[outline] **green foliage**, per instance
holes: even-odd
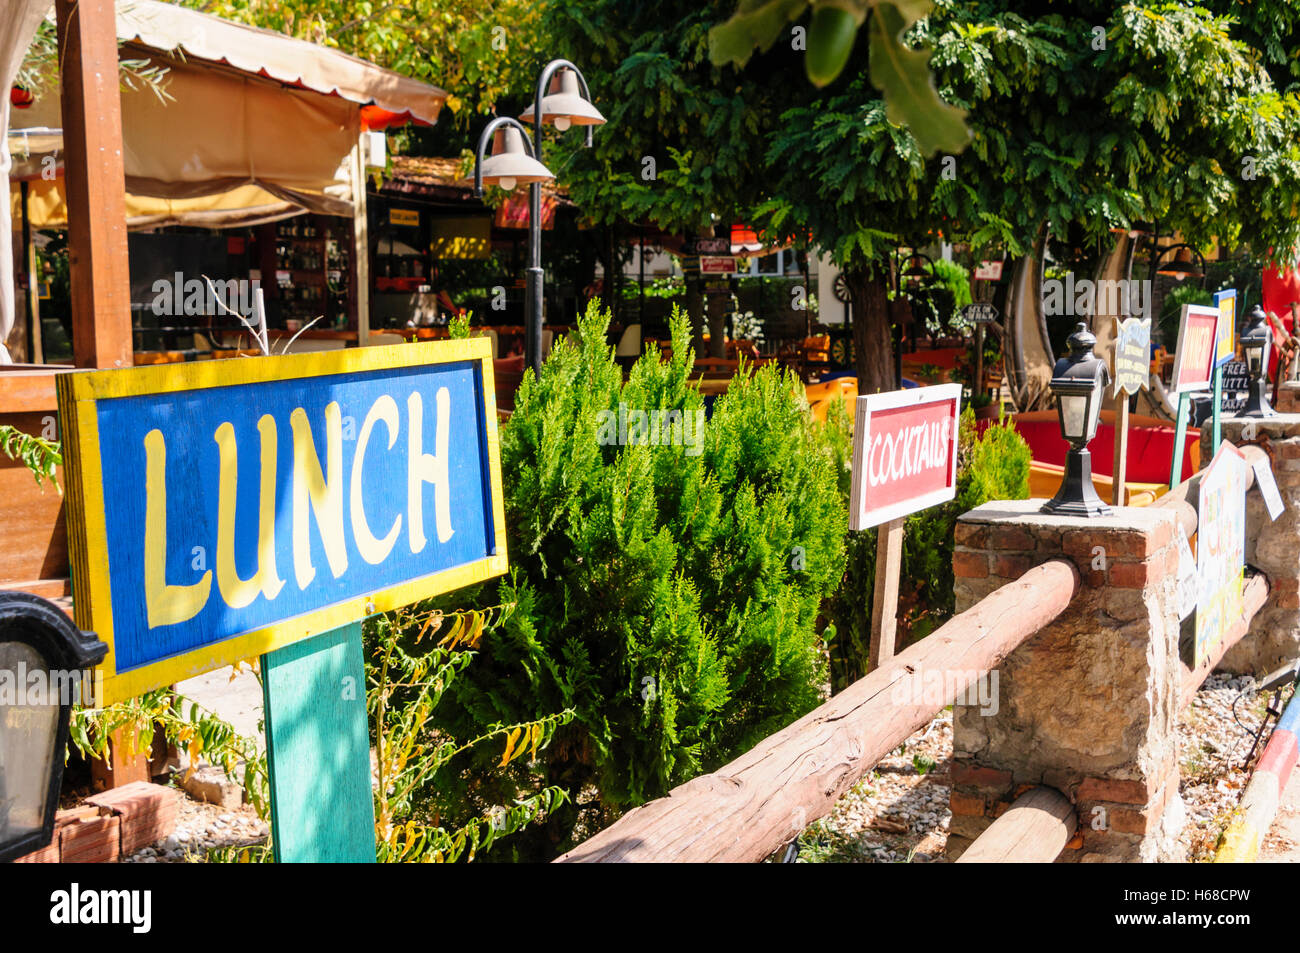
[[[447,90],[444,121],[463,129],[473,117],[494,112],[500,100],[531,95],[542,62],[536,44],[543,5],[525,0],[414,0],[392,3],[375,0],[183,0],[184,4],[212,14],[291,35],[324,46],[332,47]]]
[[[970,136],[963,122],[965,111],[945,103],[939,96],[929,69],[930,52],[926,47],[916,48],[904,42],[904,34],[932,8],[927,0],[740,0],[734,16],[709,30],[710,54],[714,64],[733,63],[744,66],[756,48],[766,51],[786,32],[786,24],[798,19],[810,6],[813,12],[806,39],[806,73],[816,86],[827,86],[842,73],[853,50],[856,33],[869,15],[870,81],[884,94],[891,122],[909,127],[926,155],[938,149],[954,153],[963,150]]]
[[[568,796],[555,786],[513,800],[509,807],[499,804],[448,825],[443,818],[458,816],[454,805],[448,811],[436,795],[433,780],[438,772],[455,770],[457,759],[477,751],[490,759],[499,758],[498,769],[525,758],[534,759],[550,742],[556,729],[573,718],[570,710],[515,724],[491,723],[465,742],[437,730],[431,719],[443,698],[472,661],[485,634],[497,630],[514,607],[498,605],[479,611],[450,613],[428,606],[401,609],[366,620],[368,706],[374,724],[378,785],[375,796],[377,855],[380,862],[440,862],[471,861],[480,853],[560,806]]]
[[[465,313],[452,316],[448,323],[448,331],[449,339],[454,340],[465,339],[471,337],[471,327],[472,313],[467,311]]]
[[[57,467],[63,465],[60,443],[22,432],[11,425],[0,425],[0,451],[13,460],[21,462],[33,475],[38,485],[47,480],[62,492],[55,480]]]
[[[20,65],[13,85],[37,94],[57,84],[59,56],[55,21],[46,19],[40,23]],[[121,90],[148,91],[164,104],[174,100],[166,90],[168,70],[149,58],[127,58],[119,59],[119,82]]]
[[[898,616],[900,646],[923,637],[950,618],[954,610],[954,579],[952,569],[955,523],[961,514],[989,500],[1028,498],[1031,450],[1007,419],[991,424],[979,435],[972,410],[963,410],[959,440],[957,491],[954,500],[909,516],[905,522]],[[837,592],[825,603],[824,612],[835,628],[829,647],[833,690],[838,692],[866,674],[869,657],[872,588],[875,574],[876,529],[848,534],[843,578]],[[828,413],[826,425],[831,440],[848,461],[852,437],[852,422],[846,413]],[[841,484],[847,495],[847,480]]]
[[[227,776],[241,783],[248,801],[263,819],[269,813],[269,790],[266,757],[254,740],[238,734],[231,725],[215,714],[169,688],[162,688],[101,709],[74,705],[69,726],[69,745],[86,758],[105,759],[110,740],[115,734],[126,744],[129,753],[150,751],[156,731],[161,730],[169,743],[187,752],[191,769],[204,760],[223,769]]]
[[[1182,307],[1186,304],[1211,305],[1215,302],[1213,293],[1204,289],[1196,282],[1181,282],[1169,290],[1163,298],[1157,324],[1161,340],[1166,348],[1172,352],[1176,348],[1181,318]]]
[[[799,382],[771,367],[742,370],[703,425],[703,399],[688,377],[693,360],[685,316],[675,310],[671,323],[673,352],[666,362],[652,344],[624,380],[605,337],[609,316],[593,302],[569,338],[557,341],[538,381],[526,376],[500,435],[511,574],[485,587],[478,601],[518,604],[474,666],[456,678],[436,716],[440,728],[455,736],[476,733],[492,722],[529,720],[562,708],[577,712],[529,771],[516,770],[512,792],[537,783],[565,786],[577,799],[570,816],[555,825],[535,856],[552,855],[624,808],[666,793],[673,786],[729,760],[817,704],[825,671],[816,629],[819,605],[840,577],[846,514],[830,449],[809,415]],[[688,421],[680,441],[638,439],[637,411],[677,411]],[[491,800],[503,789],[486,760],[457,780],[467,797]]]

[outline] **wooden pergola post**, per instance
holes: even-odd
[[[65,162],[65,185],[68,207],[70,298],[74,360],[77,367],[130,367],[133,363],[121,110],[114,0],[57,0],[56,6]]]

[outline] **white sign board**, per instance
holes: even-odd
[[[867,529],[951,499],[955,497],[961,384],[945,384],[858,397],[856,404],[850,508],[850,529]]]
[[[1244,575],[1246,464],[1244,456],[1233,446],[1224,442],[1201,478],[1198,497],[1197,560],[1199,587],[1195,624],[1195,665],[1199,666],[1208,657],[1212,655],[1231,627],[1244,617]]]
[[[1264,458],[1259,458],[1252,465],[1256,484],[1265,503],[1271,521],[1275,521],[1285,508],[1268,460]]]

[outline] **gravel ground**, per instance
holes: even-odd
[[[258,819],[254,810],[246,805],[233,810],[194,799],[180,789],[181,799],[175,831],[172,835],[123,859],[122,863],[178,863],[207,861],[207,850],[245,846],[265,841],[269,832],[268,824]]]
[[[831,814],[807,828],[797,842],[797,854],[788,853],[800,862],[945,862],[944,852],[951,814],[948,808],[952,743],[951,710],[946,710],[884,760],[837,803]],[[1249,680],[1214,673],[1206,681],[1178,725],[1182,795],[1189,819],[1180,840],[1191,861],[1207,861],[1231,811],[1235,808],[1249,775],[1241,768],[1252,740],[1233,718],[1233,703]],[[1252,730],[1258,726],[1269,696],[1248,691],[1236,704],[1237,718]],[[1276,832],[1264,844],[1276,847]]]

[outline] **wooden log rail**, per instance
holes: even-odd
[[[1077,828],[1077,818],[1072,803],[1062,794],[1051,787],[1036,787],[1024,793],[958,858],[957,863],[1052,863],[1065,848]]]
[[[833,698],[716,772],[693,779],[663,797],[631,811],[614,824],[556,860],[560,862],[758,862],[794,839],[808,824],[830,812],[837,800],[877,763],[969,687],[1068,607],[1079,587],[1079,574],[1072,562],[1054,558],[995,591]],[[930,672],[945,672],[952,694],[941,698],[911,692],[900,705],[893,683]]]

